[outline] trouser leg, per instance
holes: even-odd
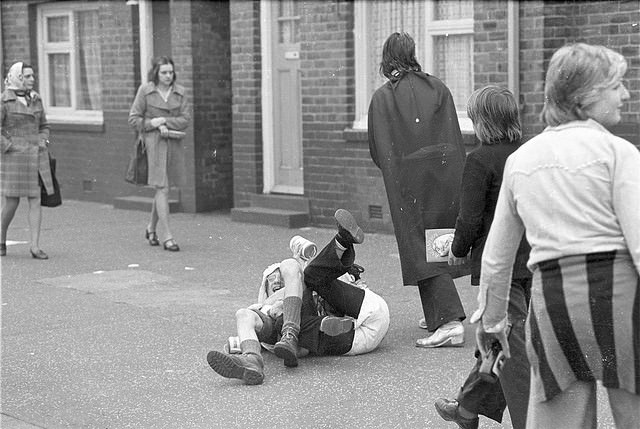
[[[480,379],[478,371],[482,362],[480,353],[476,350],[476,361],[474,366],[461,389],[457,399],[460,405],[470,412],[483,415],[496,421],[501,422],[504,410],[508,404],[511,418],[514,429],[524,429],[526,425],[526,418],[529,394],[529,366],[526,354],[524,331],[524,325],[527,315],[529,291],[531,283],[530,279],[515,279],[512,283],[508,311],[511,328],[509,335],[509,344],[511,352],[511,358],[506,361],[500,379],[497,383],[489,383]]]
[[[506,361],[500,377],[500,381],[508,407],[514,429],[524,429],[526,425],[527,410],[529,397],[530,371],[528,359],[526,354],[525,333],[525,322],[527,317],[528,301],[530,295],[531,279],[514,279],[511,286],[508,309],[508,316],[511,326],[508,340],[511,354],[511,358]]]
[[[450,321],[463,320],[466,318],[461,301],[452,278],[450,274],[443,274],[417,282],[428,331],[434,331],[442,325]]]
[[[640,396],[622,389],[607,388],[612,413],[616,427],[619,429],[637,429],[640,424]]]
[[[476,361],[473,367],[458,394],[457,400],[460,406],[469,411],[476,414],[483,415],[498,422],[502,422],[503,413],[506,406],[506,402],[500,382],[492,383],[487,382],[481,379],[479,375],[479,369],[482,361],[480,352],[476,349],[475,355]]]
[[[530,401],[528,409],[526,427],[530,429],[551,428],[574,429],[597,429],[597,413],[596,382],[576,381],[553,398],[545,402]],[[531,391],[535,388],[532,382]]]
[[[332,239],[307,266],[304,271],[304,279],[305,283],[308,287],[312,287],[328,283],[330,281],[336,279],[345,273],[353,265],[355,258],[355,252],[352,246],[347,247],[341,258],[338,257],[335,239]]]
[[[343,314],[357,319],[358,317],[364,296],[364,290],[353,286],[336,279],[347,272],[348,268],[352,266],[355,258],[355,252],[352,245],[343,252],[342,257],[338,257],[335,239],[332,239],[309,264],[304,271],[304,281],[307,287],[315,291],[338,311]]]
[[[319,295],[335,309],[339,313],[357,319],[360,313],[361,306],[364,299],[365,292],[364,290],[339,280],[334,280],[327,284],[317,286],[313,288]]]

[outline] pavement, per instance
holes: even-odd
[[[172,230],[182,250],[176,253],[149,246],[143,236],[148,213],[116,209],[109,205],[68,200],[57,208],[43,208],[41,247],[51,258],[45,262],[30,258],[26,203],[23,199],[8,234],[8,254],[1,259],[1,398],[0,425],[3,429],[66,428],[453,428],[457,425],[442,421],[432,405],[437,397],[454,395],[473,364],[474,328],[466,322],[464,347],[432,349],[415,348],[414,341],[426,334],[416,326],[421,314],[417,288],[402,286],[395,237],[387,234],[366,234],[364,243],[356,248],[358,262],[365,267],[364,277],[370,288],[388,300],[392,326],[378,351],[355,357],[309,357],[301,359],[299,368],[285,368],[279,358],[265,352],[265,384],[249,387],[240,381],[222,378],[210,369],[205,358],[210,349],[221,349],[229,336],[235,334],[234,311],[255,302],[262,269],[271,263],[289,257],[288,240],[297,233],[323,246],[336,232],[325,228],[292,229],[232,222],[228,212],[171,215]],[[455,281],[468,316],[474,311],[477,289],[470,286],[468,275]],[[512,428],[507,412],[503,425],[481,418],[481,428]],[[607,409],[600,410],[600,428],[614,427]]]

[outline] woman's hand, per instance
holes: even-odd
[[[491,349],[491,345],[497,340],[500,344],[506,358],[510,358],[510,351],[507,336],[507,330],[505,325],[505,329],[495,333],[489,333],[485,331],[482,320],[480,320],[476,331],[476,340],[478,348],[483,356],[487,356]]]
[[[158,128],[163,125],[166,124],[166,118],[162,117],[157,117],[150,120],[151,127]]]
[[[158,128],[160,132],[161,137],[166,138],[168,138],[169,134],[169,131],[166,125],[160,125]]]

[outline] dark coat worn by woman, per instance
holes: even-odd
[[[368,119],[368,135],[370,151],[373,161],[382,171],[398,246],[404,285],[416,285],[419,280],[430,278],[450,271],[446,263],[426,263],[425,228],[454,228],[458,208],[458,202],[465,152],[454,103],[449,90],[439,79],[422,72],[407,72],[399,80],[389,81],[375,92],[370,103]]]

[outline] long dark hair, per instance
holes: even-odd
[[[152,67],[148,74],[148,81],[150,82],[152,81],[157,86],[159,82],[159,75],[158,77],[160,66],[163,65],[170,64],[173,68],[173,76],[172,85],[176,81],[177,75],[175,70],[175,66],[173,61],[170,57],[166,56],[160,56],[156,58],[155,57],[152,63]]]
[[[401,33],[395,32],[388,37],[384,44],[382,54],[382,60],[380,64],[380,73],[387,78],[391,80],[397,80],[404,74],[409,71],[422,71],[422,67],[417,60],[415,54],[415,43],[412,37],[407,33],[403,32]]]

